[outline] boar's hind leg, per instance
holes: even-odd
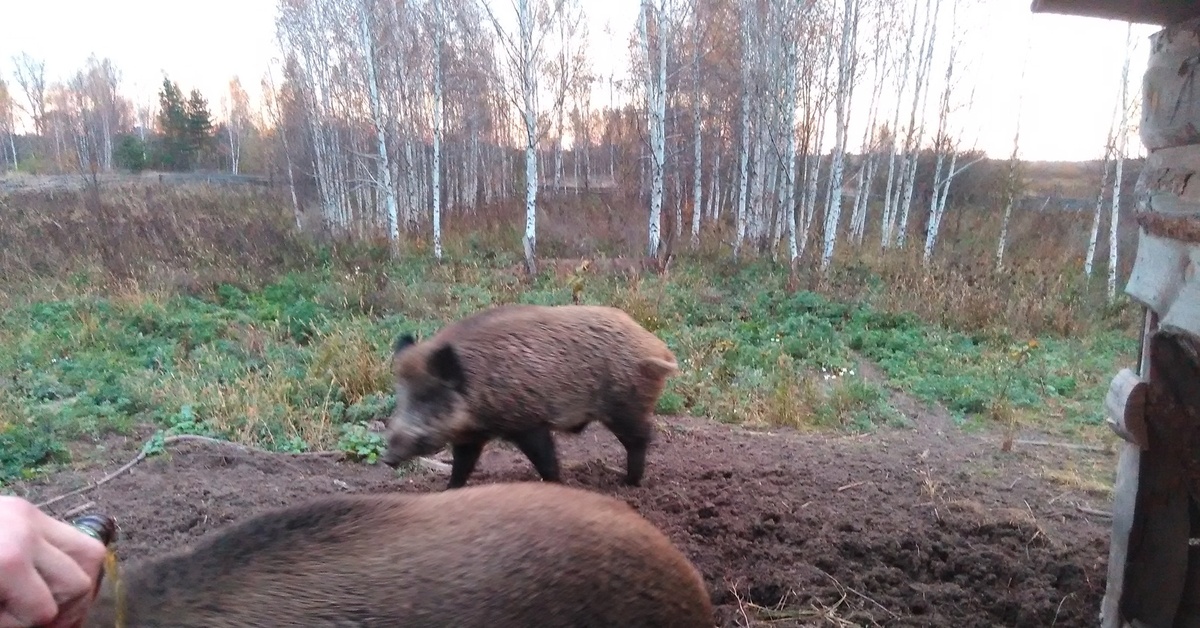
[[[549,426],[540,426],[514,435],[511,439],[531,462],[543,480],[549,482],[560,482],[560,477],[558,461],[555,449],[555,445]]]
[[[450,489],[460,488],[465,485],[468,478],[472,473],[481,454],[486,441],[472,441],[462,444],[454,444],[452,448],[452,463],[451,476],[448,487]]]

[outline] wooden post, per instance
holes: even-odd
[[[1135,265],[1125,291],[1146,309],[1137,374],[1126,368],[1115,376],[1105,402],[1109,425],[1122,439],[1114,496],[1107,588],[1100,615],[1102,628],[1179,628],[1200,625],[1200,546],[1193,547],[1189,539],[1200,534],[1200,521],[1193,522],[1194,496],[1200,494],[1200,318],[1200,133],[1200,18],[1194,18],[1161,30],[1152,37],[1152,52],[1144,79],[1141,137],[1150,153],[1137,188],[1139,237]]]

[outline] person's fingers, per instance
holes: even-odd
[[[0,628],[23,628],[43,625],[53,621],[58,613],[58,606],[49,587],[35,568],[27,547],[23,544],[22,539],[15,539],[16,543],[0,542],[0,572],[6,576],[0,580]]]
[[[0,541],[0,596],[0,628],[25,628],[29,626],[74,627],[84,617],[100,574],[106,552],[103,543],[71,525],[50,517],[26,501],[11,497],[0,497],[0,528],[8,532]]]
[[[34,559],[34,565],[51,591],[56,602],[60,603],[72,600],[76,598],[90,596],[95,579],[85,572],[80,564],[56,546],[43,541],[37,549]]]
[[[81,626],[83,621],[86,617],[92,601],[89,596],[81,596],[67,602],[60,603],[58,610],[58,614],[53,621],[40,626],[37,628],[77,628]]]
[[[83,571],[94,581],[98,578],[107,552],[103,543],[72,525],[42,514],[46,520],[42,526],[43,536],[47,542],[56,547],[76,562]]]
[[[0,628],[22,628],[51,621],[57,613],[57,606],[48,586],[35,568],[34,557],[43,542],[34,523],[40,512],[29,502],[16,497],[0,496],[0,528],[6,531],[0,538],[0,597]]]

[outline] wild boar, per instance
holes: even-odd
[[[451,444],[453,459],[448,489],[463,487],[474,469],[486,443],[497,437],[515,444],[545,481],[560,482],[560,471],[552,431],[579,434],[593,421],[601,421],[616,437],[627,452],[625,483],[637,487],[643,479],[647,448],[655,436],[651,415],[668,377],[678,372],[676,358],[664,342],[617,307],[570,305],[557,306],[507,305],[487,309],[448,325],[420,344],[410,334],[398,337],[393,347],[392,367],[395,380],[395,408],[387,423],[387,448],[381,460],[391,467],[418,456],[428,456]]]
[[[426,494],[333,495],[259,514],[202,538],[193,547],[136,563],[120,573],[120,597],[114,595],[114,580],[106,579],[83,628],[137,628],[170,626],[178,628],[320,627],[393,628],[399,626],[478,628],[588,626],[710,628],[714,625],[711,600],[702,575],[662,532],[620,499],[550,483],[526,482],[488,485]]]

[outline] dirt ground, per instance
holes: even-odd
[[[1010,453],[1001,452],[997,435],[970,434],[949,425],[943,414],[910,404],[905,410],[917,427],[835,438],[784,430],[754,432],[691,417],[660,417],[660,439],[650,453],[646,480],[640,489],[620,485],[624,454],[614,437],[597,424],[578,437],[558,436],[565,483],[620,496],[668,534],[702,571],[717,605],[719,626],[1054,626],[1066,628],[1096,625],[1105,579],[1108,521],[1080,511],[1077,504],[1106,509],[1104,499],[1045,480],[1045,471],[1068,465],[1067,457],[1107,456],[1054,447],[1017,447]],[[441,491],[447,477],[431,470],[398,477],[385,467],[341,462],[327,457],[265,454],[221,444],[187,442],[171,445],[168,455],[149,458],[104,486],[52,506],[58,516],[83,507],[116,516],[121,527],[120,556],[133,560],[195,541],[198,537],[255,512],[329,492]],[[35,499],[47,499],[102,477],[132,457],[141,442],[135,438],[110,440],[87,464],[19,488]],[[470,484],[536,479],[532,466],[513,449],[493,444],[486,451]]]

